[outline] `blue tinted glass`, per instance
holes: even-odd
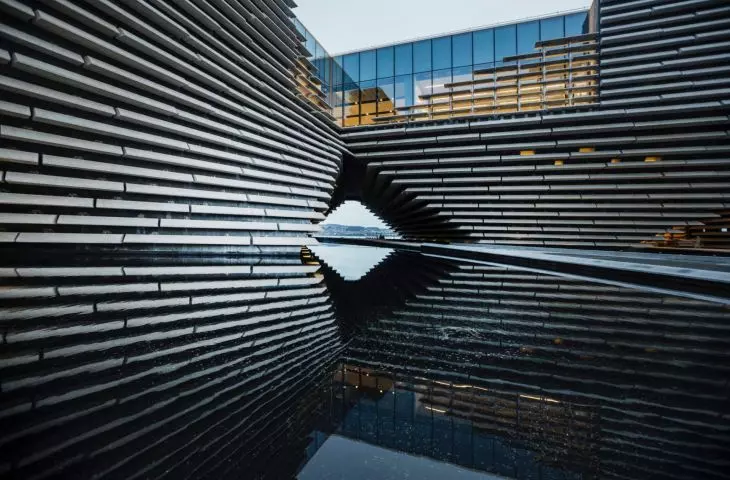
[[[425,41],[420,41],[413,44],[413,59],[414,71],[415,73],[429,71],[432,69],[431,51],[431,40],[423,40]]]
[[[360,80],[371,80],[376,78],[376,55],[374,50],[359,53],[360,55]]]
[[[444,37],[432,40],[432,52],[433,62],[432,66],[434,70],[449,68],[451,68],[451,64],[452,60],[451,55],[451,37]]]
[[[393,47],[386,47],[377,50],[377,78],[381,78],[392,77],[394,74],[394,51]]]
[[[343,56],[338,56],[333,59],[333,81],[335,85],[340,85],[344,82],[343,77]]]
[[[565,36],[564,27],[564,17],[557,17],[546,19],[540,20],[541,28],[541,40],[545,41],[555,39],[562,38]]]
[[[508,25],[510,26],[505,26],[495,29],[495,58],[497,62],[502,62],[504,57],[516,55],[516,25]]]
[[[377,111],[377,85],[375,80],[370,81],[362,81],[359,83],[360,91],[360,115],[366,115],[375,114]]]
[[[438,94],[447,93],[451,91],[452,76],[452,69],[443,69],[445,70],[433,71],[433,95]]]
[[[517,54],[524,54],[534,52],[536,42],[540,41],[540,26],[538,21],[534,21],[532,22],[524,23],[517,26],[518,50]]]
[[[473,64],[489,63],[494,62],[494,31],[490,29],[476,32],[473,33],[473,39],[474,51],[473,55],[474,59]]]
[[[413,82],[414,86],[414,104],[422,105],[423,104],[428,104],[430,101],[429,95],[431,95],[432,89],[432,72],[415,73]]]
[[[305,45],[310,54],[311,55],[307,58],[311,58],[315,55],[316,51],[316,41],[312,35],[307,30],[306,35],[306,45]]]
[[[472,32],[463,34],[452,36],[453,64],[454,67],[468,66],[472,64]]]
[[[393,78],[388,78],[386,79],[378,79],[377,83],[378,99],[378,113],[385,113],[392,112],[394,107],[394,101],[395,91]]]
[[[306,30],[299,20],[295,18],[294,17],[293,22],[297,30],[302,36],[306,38]]]
[[[414,104],[413,93],[413,84],[412,75],[403,75],[395,78],[395,91],[396,107],[401,107],[399,108],[410,106]]]
[[[359,81],[359,54],[355,53],[344,56],[343,63],[345,78],[343,83],[355,82]]]
[[[584,30],[584,24],[588,24],[586,23],[587,13],[585,12],[565,16],[565,36],[574,36],[583,34],[588,33],[586,28]]]
[[[395,74],[398,75],[412,74],[413,49],[413,45],[409,43],[404,45],[399,45],[395,47]]]

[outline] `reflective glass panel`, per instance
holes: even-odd
[[[474,57],[473,64],[479,64],[494,62],[494,29],[489,29],[476,32],[473,33],[473,59]]]
[[[364,81],[359,83],[361,94],[360,114],[361,116],[361,124],[365,123],[365,117],[376,114],[377,108],[377,89],[376,80]]]
[[[582,12],[580,13],[573,14],[565,17],[565,36],[575,36],[587,33],[587,29],[584,29],[584,24],[587,24],[587,12]]]
[[[460,67],[470,65],[472,64],[472,32],[463,34],[452,36],[453,66],[456,67]]]
[[[433,69],[435,70],[451,68],[452,59],[451,56],[451,37],[442,37],[444,38],[433,39],[432,42]]]
[[[426,72],[432,70],[431,40],[425,40],[413,43],[413,59],[414,73]]]
[[[316,41],[312,34],[310,32],[306,31],[306,43],[305,45],[311,56],[307,58],[313,58],[313,57],[316,53]]]
[[[360,94],[359,86],[355,83],[349,83],[344,86],[343,98],[344,108],[344,117],[343,122],[345,126],[359,125],[359,119],[358,119],[360,112],[359,108]]]
[[[393,47],[386,47],[377,50],[377,78],[383,78],[392,77],[394,74],[394,51]]]
[[[394,79],[392,78],[378,79],[377,83],[378,101],[378,114],[387,113],[393,113],[395,92]]]
[[[454,68],[452,74],[452,99],[454,107],[462,111],[466,108],[471,106],[471,102],[473,86],[473,71],[471,66],[467,67],[462,67]]]
[[[360,55],[357,53],[344,56],[343,63],[344,70],[345,76],[343,83],[354,82],[359,81],[359,59]]]
[[[413,80],[412,75],[403,75],[395,78],[395,95],[396,107],[400,108],[410,106],[414,104],[413,93]]]
[[[524,54],[534,52],[536,43],[540,41],[540,25],[538,21],[534,21],[532,22],[525,23],[517,25],[517,31],[518,47],[517,54]]]
[[[360,81],[368,80],[376,79],[376,54],[374,50],[362,52],[360,54]]]
[[[409,43],[410,44],[399,45],[395,47],[395,75],[405,75],[410,74],[414,71],[412,65],[413,59],[413,44]]]
[[[505,57],[516,55],[516,25],[509,25],[495,29],[495,58],[497,62],[502,62]]]
[[[549,40],[561,38],[565,36],[564,23],[564,17],[560,16],[547,19],[540,20],[541,28],[541,41]]]
[[[452,81],[452,69],[444,69],[444,70],[433,71],[433,95],[439,94],[446,93],[450,91],[450,85]]]
[[[420,105],[429,103],[429,98],[423,96],[431,95],[432,89],[432,76],[431,72],[422,72],[414,75],[414,104]]]

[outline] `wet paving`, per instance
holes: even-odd
[[[693,298],[505,266],[382,249],[321,245],[296,257],[208,257],[92,255],[7,256],[0,270],[0,478],[247,479],[570,479],[730,479],[730,305]]]

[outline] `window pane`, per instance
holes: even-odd
[[[333,59],[333,83],[340,85],[345,81],[343,78],[343,73],[344,73],[342,65],[343,65],[343,56],[338,56]]]
[[[395,47],[395,75],[405,75],[413,73],[412,67],[413,55],[413,45],[409,43],[404,45],[399,45]]]
[[[433,69],[435,70],[451,68],[451,37],[444,37],[432,40],[433,58]]]
[[[429,98],[425,98],[423,97],[431,95],[432,89],[432,76],[431,72],[424,72],[414,75],[414,104],[418,105],[427,104],[429,103]]]
[[[583,12],[584,13],[578,13],[566,16],[565,19],[565,24],[566,36],[572,36],[581,35],[587,33],[587,29],[588,28],[584,29],[584,23],[587,28],[587,13]]]
[[[413,44],[413,55],[414,73],[429,71],[432,69],[431,40],[423,40],[425,41],[420,41]]]
[[[355,53],[344,56],[343,63],[345,76],[344,83],[356,82],[359,81],[359,54]]]
[[[392,77],[385,79],[378,79],[377,83],[378,89],[378,113],[392,113],[394,109],[394,101],[395,93],[394,80]]]
[[[358,118],[360,113],[359,106],[359,86],[355,83],[349,83],[344,86],[343,98],[344,110],[344,118],[343,122],[345,126],[359,125],[359,120]]]
[[[452,89],[452,100],[454,108],[462,109],[465,107],[470,107],[473,87],[473,70],[471,66],[467,67],[453,68],[452,81],[454,85]]]
[[[494,30],[490,29],[476,32],[473,33],[474,55],[474,64],[481,64],[494,62]]]
[[[394,74],[394,51],[393,47],[382,48],[377,50],[377,78],[383,78],[392,77]]]
[[[413,93],[413,82],[412,75],[405,75],[396,77],[395,82],[395,95],[396,107],[399,108],[411,106],[414,104]]]
[[[310,32],[306,31],[306,41],[305,45],[310,54],[311,55],[307,58],[313,58],[316,52],[316,41]]]
[[[535,43],[540,40],[540,26],[538,21],[532,21],[534,22],[525,23],[518,25],[518,54],[524,54],[533,52],[535,48]]]
[[[451,90],[449,85],[451,84],[452,80],[452,69],[444,69],[444,70],[433,71],[433,95],[447,93]]]
[[[516,55],[516,25],[508,25],[510,26],[505,26],[495,29],[495,58],[497,62],[502,62],[505,57]]]
[[[542,41],[562,38],[565,36],[564,27],[564,17],[557,17],[546,19],[540,20],[541,26],[541,39]]]
[[[464,33],[466,34],[455,35],[452,39],[453,61],[453,66],[458,67],[467,66],[472,64],[472,33]]]
[[[376,55],[374,50],[359,53],[360,55],[360,80],[363,81],[368,80],[372,80],[376,78]]]
[[[377,108],[377,91],[376,80],[364,81],[359,84],[361,93],[360,110],[361,120],[361,124],[371,123],[372,118],[367,117],[376,114]]]

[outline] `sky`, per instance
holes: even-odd
[[[294,11],[296,15],[331,55],[417,38],[437,35],[499,23],[512,21],[590,6],[592,0],[294,0],[299,6]]]
[[[326,224],[334,224],[371,227],[387,228],[387,226],[376,216],[364,207],[360,202],[350,201],[345,201],[343,204],[332,212],[323,223]]]
[[[331,55],[424,37],[439,35],[460,30],[473,29],[498,23],[507,22],[590,6],[592,0],[295,0],[299,6],[294,10],[295,14]],[[357,202],[346,202],[332,213],[325,222],[348,225],[386,227],[379,219]]]

